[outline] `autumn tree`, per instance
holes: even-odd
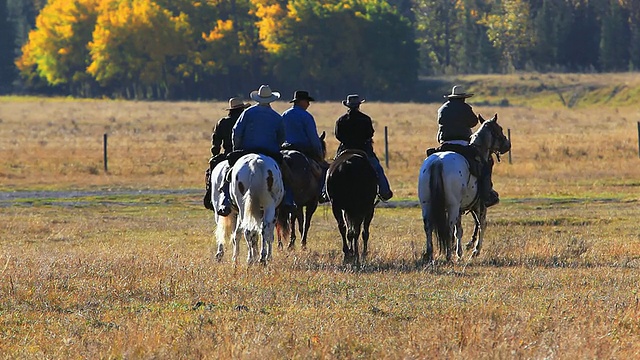
[[[99,14],[93,34],[93,39],[89,44],[91,62],[87,70],[101,85],[109,88],[128,98],[142,98],[146,97],[165,98],[172,96],[169,91],[174,83],[180,81],[175,75],[176,71],[168,66],[168,59],[188,53],[190,44],[189,38],[190,28],[187,16],[181,13],[175,16],[168,10],[161,7],[155,2],[144,0],[101,0]]]
[[[57,86],[66,85],[68,93],[82,95],[88,90],[85,86],[90,80],[86,73],[88,54],[87,44],[90,40],[97,15],[97,0],[76,0],[72,1],[58,0],[51,0],[42,10],[36,19],[36,28],[29,33],[29,39],[22,49],[22,56],[17,62],[18,67],[26,78],[37,76],[46,80],[50,85]]]
[[[529,2],[524,0],[502,0],[493,12],[485,15],[485,17],[479,22],[487,27],[487,34],[489,39],[496,48],[500,49],[503,55],[503,64],[505,71],[511,71],[524,68],[524,62],[526,58],[526,51],[532,46],[534,37],[533,36]]]

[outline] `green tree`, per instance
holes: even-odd
[[[7,0],[0,0],[0,94],[11,92],[13,82],[16,77],[16,68],[14,64],[15,52],[15,36],[14,25],[9,16]]]
[[[325,98],[343,97],[345,91],[367,91],[374,97],[398,91],[411,89],[417,77],[417,52],[411,25],[396,10],[383,1],[339,0],[322,3],[310,0],[296,0],[284,4],[276,2],[258,4],[259,29],[263,46],[267,54],[267,67],[273,71],[273,75],[288,88],[303,87],[313,90]]]
[[[620,4],[617,0],[610,0],[607,9],[602,17],[601,24],[601,31],[599,57],[599,63],[603,71],[621,71],[627,69],[629,62],[629,34],[628,21],[629,17],[628,13]]]
[[[488,14],[481,20],[481,24],[486,25],[488,38],[491,40],[495,47],[501,50],[503,55],[503,63],[505,71],[512,71],[518,69],[522,69],[526,60],[526,52],[533,44],[534,40],[532,23],[531,22],[529,2],[522,0],[502,0],[496,11]]]
[[[629,13],[629,52],[630,62],[629,66],[630,70],[640,70],[640,1],[634,0],[621,0],[621,3]]]

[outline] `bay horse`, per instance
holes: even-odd
[[[276,209],[284,197],[284,189],[281,171],[276,161],[272,158],[262,154],[251,153],[241,156],[231,169],[230,193],[232,203],[236,204],[238,208],[238,216],[235,229],[232,236],[233,248],[233,262],[236,262],[239,249],[237,238],[237,233],[242,230],[248,247],[247,263],[251,264],[256,261],[258,250],[258,239],[261,238],[260,255],[260,262],[265,263],[271,259],[274,236]]]
[[[343,244],[344,262],[353,262],[359,265],[360,259],[358,248],[358,241],[362,230],[363,249],[362,258],[366,257],[368,249],[369,227],[374,215],[378,185],[375,171],[371,165],[365,152],[358,150],[348,149],[339,154],[329,167],[326,177],[326,190],[331,203],[333,214],[336,220]]]
[[[479,195],[478,186],[478,180],[470,171],[470,165],[463,155],[450,151],[433,153],[425,159],[420,170],[418,182],[418,197],[421,205],[424,229],[426,236],[426,250],[423,256],[423,260],[433,262],[432,234],[435,230],[441,253],[445,253],[447,261],[451,261],[454,233],[456,238],[455,253],[459,260],[463,255],[461,243],[463,232],[461,221],[462,213],[471,212],[475,222],[474,235],[467,245],[468,250],[473,248],[472,256],[479,256],[486,227],[486,217],[487,209]],[[481,158],[487,161],[492,154],[503,154],[510,150],[511,146],[510,142],[505,136],[495,114],[491,120],[484,120],[481,115],[477,115],[482,126],[471,136],[470,146],[474,147]]]
[[[295,246],[296,236],[296,231],[295,226],[297,221],[301,238],[302,249],[306,249],[307,239],[312,217],[318,206],[320,194],[326,172],[326,162],[323,160],[326,155],[326,146],[325,139],[326,133],[323,131],[319,138],[322,145],[322,159],[315,159],[301,151],[290,149],[281,150],[283,158],[291,171],[290,185],[292,189],[296,206],[292,209],[279,208],[277,218],[278,247],[282,248],[282,238],[290,238],[288,248],[292,250]]]

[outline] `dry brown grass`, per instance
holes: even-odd
[[[465,358],[635,358],[640,354],[640,302],[637,279],[640,257],[638,190],[640,182],[636,121],[640,120],[640,108],[595,106],[576,109],[475,106],[487,118],[497,111],[502,127],[512,129],[512,165],[504,161],[495,167],[494,182],[504,201],[490,210],[488,231],[482,256],[470,262],[425,269],[418,263],[424,240],[419,209],[378,209],[372,225],[371,253],[363,268],[356,271],[343,265],[336,225],[325,206],[314,217],[308,250],[275,250],[273,262],[267,266],[245,267],[243,243],[239,267],[211,261],[214,225],[210,213],[199,204],[212,124],[223,114],[224,103],[166,103],[24,99],[0,99],[0,190],[52,189],[186,189],[186,195],[112,195],[42,200],[0,201],[0,358]],[[383,128],[389,126],[390,168],[386,170],[398,197],[415,199],[417,174],[425,148],[435,145],[435,111],[439,104],[387,104],[368,102],[362,108],[376,120],[376,153],[384,159]],[[311,108],[320,129],[332,134],[334,120],[345,110],[339,103],[316,103]],[[109,173],[102,170],[102,134],[109,133]],[[332,152],[338,146],[333,137],[327,144]],[[276,110],[284,110],[286,103],[275,103]]]

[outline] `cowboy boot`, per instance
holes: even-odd
[[[499,203],[499,194],[493,189],[492,176],[493,159],[492,158],[485,164],[482,178],[482,196],[484,203],[487,208],[495,205]]]
[[[330,201],[329,197],[326,191],[326,175],[329,167],[329,163],[324,160],[321,160],[318,164],[322,171],[321,178],[320,189],[320,193],[318,201],[321,205]]]
[[[203,199],[203,203],[205,208],[210,210],[214,210],[214,208],[212,202],[211,178],[211,170],[212,169],[208,168],[205,173],[205,185],[206,191],[205,195]]]

